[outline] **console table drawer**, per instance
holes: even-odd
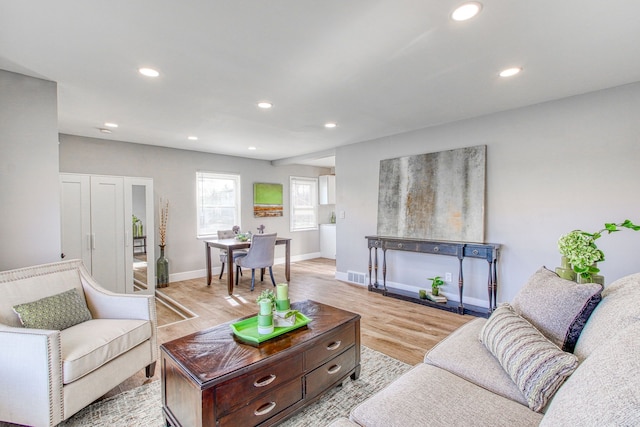
[[[222,427],[227,426],[256,426],[302,399],[303,395],[302,379],[298,378],[273,390],[269,393],[245,405],[241,408],[219,419],[218,426]],[[242,400],[244,396],[241,394],[232,397]]]
[[[351,346],[355,343],[356,334],[355,325],[351,323],[324,338],[311,348],[304,353],[305,357],[305,366],[306,370],[312,370],[319,366],[324,362],[342,352],[347,348]]]
[[[218,414],[224,415],[230,411],[235,407],[240,406],[266,392],[270,393],[277,387],[293,378],[302,376],[303,370],[303,358],[301,353],[290,358],[269,365],[255,371],[253,371],[222,384],[216,388],[216,406]]]
[[[356,351],[355,346],[327,362],[307,375],[306,378],[306,397],[311,398],[326,390],[329,386],[338,381],[356,367]]]

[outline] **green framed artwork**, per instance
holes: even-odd
[[[254,183],[254,217],[279,217],[283,216],[283,184],[267,183]]]

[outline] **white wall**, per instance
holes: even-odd
[[[0,271],[60,260],[60,210],[58,174],[58,140],[56,83],[0,70],[0,265]]]
[[[145,145],[60,134],[60,172],[133,176],[150,177],[154,179],[154,191],[156,224],[159,224],[158,205],[160,197],[168,199],[170,204],[165,255],[169,258],[171,281],[203,276],[205,267],[204,243],[196,238],[196,171],[205,171],[241,174],[242,229],[254,232],[260,224],[264,224],[267,232],[276,232],[281,236],[291,237],[291,255],[293,260],[319,256],[319,231],[289,232],[289,175],[314,177],[327,173],[328,169],[306,166],[271,166],[271,162]],[[254,182],[282,183],[284,192],[284,216],[279,218],[253,218],[253,186]],[[284,247],[279,245],[276,249],[276,258],[284,258]],[[219,267],[218,252],[212,249],[212,261]],[[160,239],[156,229],[156,243]],[[159,248],[156,252],[154,259],[159,256]]]
[[[640,198],[637,190],[640,180],[640,82],[570,98],[338,148],[336,158],[338,228],[337,263],[338,277],[344,277],[348,270],[367,273],[368,251],[364,235],[376,235],[379,161],[384,159],[483,144],[487,144],[487,180],[485,241],[504,244],[499,261],[499,301],[509,301],[537,268],[543,265],[553,269],[560,264],[556,241],[560,235],[574,229],[596,232],[607,222],[619,222],[627,218],[640,224]],[[427,287],[429,277],[452,271],[456,280],[457,262],[455,258],[407,253],[389,252],[388,281],[418,287]],[[607,283],[624,275],[640,271],[640,232],[624,230],[619,233],[602,237],[597,243],[607,256],[600,266]],[[486,304],[486,262],[479,260],[465,261],[465,298]],[[445,293],[457,292],[454,286],[446,286]],[[340,218],[339,212],[344,210],[345,218]]]

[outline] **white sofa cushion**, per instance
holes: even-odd
[[[596,283],[582,284],[563,279],[556,274],[543,267],[532,275],[527,283],[516,295],[511,304],[515,312],[527,320],[550,340],[564,351],[573,352],[577,341],[588,319],[601,299],[602,286]]]
[[[619,279],[606,286],[602,293],[602,301],[596,308],[585,326],[576,346],[574,353],[582,360],[602,344],[606,343],[614,331],[619,331],[640,320],[640,272]]]
[[[537,426],[540,422],[542,415],[531,410],[525,406],[488,391],[433,365],[419,364],[365,401],[351,410],[350,419],[358,424],[369,427],[403,427],[412,426],[449,427],[453,425],[466,426],[518,427]]]
[[[133,348],[151,337],[152,328],[150,322],[146,320],[112,319],[95,319],[84,322],[61,331],[61,343],[63,366],[63,383],[68,384],[95,370],[109,361]]]
[[[500,364],[496,358],[482,343],[479,338],[480,332],[488,319],[477,318],[460,327],[435,346],[425,355],[424,362],[441,368],[492,392],[525,405],[529,404],[526,399],[513,381]]]
[[[599,347],[588,357],[558,391],[548,407],[544,419],[540,425],[545,427],[566,426],[640,426],[640,363],[638,359],[638,349],[640,349],[640,322],[636,322],[612,337],[606,344]]]
[[[561,350],[528,322],[513,311],[512,307],[508,304],[504,304],[495,310],[480,332],[480,338],[489,351],[495,356],[526,398],[530,409],[540,412],[569,375],[573,373],[579,364],[576,356]]]

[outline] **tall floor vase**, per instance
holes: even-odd
[[[160,257],[157,259],[156,264],[157,288],[163,288],[168,286],[169,282],[169,263],[167,259],[164,254],[165,245],[159,245],[160,249]]]

